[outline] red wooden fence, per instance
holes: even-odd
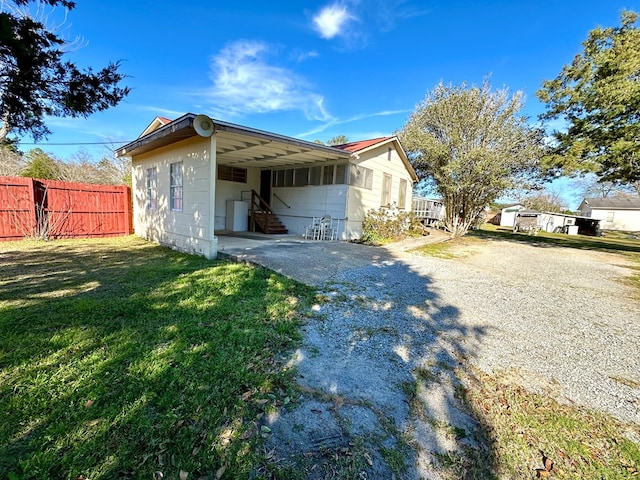
[[[17,177],[0,177],[0,240],[14,240],[26,237],[35,238],[55,238],[120,236],[132,233],[131,193],[129,187],[65,182]]]

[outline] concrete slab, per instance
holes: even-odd
[[[377,247],[341,241],[328,241],[306,240],[298,235],[268,235],[250,232],[218,233],[218,257],[234,261],[251,263],[262,266],[309,285],[320,286],[337,279],[340,274],[351,268],[359,268],[374,264],[392,264],[398,261],[404,256],[406,251],[422,244],[447,240],[448,234],[435,230],[431,235],[395,243],[382,247]]]

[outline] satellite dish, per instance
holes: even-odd
[[[205,115],[200,114],[195,116],[193,120],[193,127],[197,134],[203,137],[208,137],[212,136],[215,130],[213,121],[209,117]]]

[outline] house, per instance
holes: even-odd
[[[384,137],[336,146],[326,146],[189,113],[171,122],[158,116],[143,132],[139,138],[116,150],[116,155],[132,157],[134,231],[140,236],[181,250],[215,258],[217,254],[217,232],[242,231],[255,228],[267,232],[288,232],[302,235],[315,217],[330,215],[336,223],[338,239],[348,240],[360,238],[362,231],[362,223],[368,210],[394,204],[400,209],[410,209],[412,204],[412,187],[417,177],[396,137]]]
[[[579,213],[584,216],[600,220],[600,229],[607,230],[640,231],[640,198],[634,198],[617,197],[613,198],[585,198],[581,203],[579,207]]]

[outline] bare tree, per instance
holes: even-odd
[[[22,156],[10,147],[0,145],[0,176],[19,176],[26,167],[26,163]]]
[[[519,202],[526,206],[529,209],[541,212],[562,212],[567,210],[567,206],[565,201],[559,193],[558,193],[548,189],[541,191],[529,191],[520,197]]]

